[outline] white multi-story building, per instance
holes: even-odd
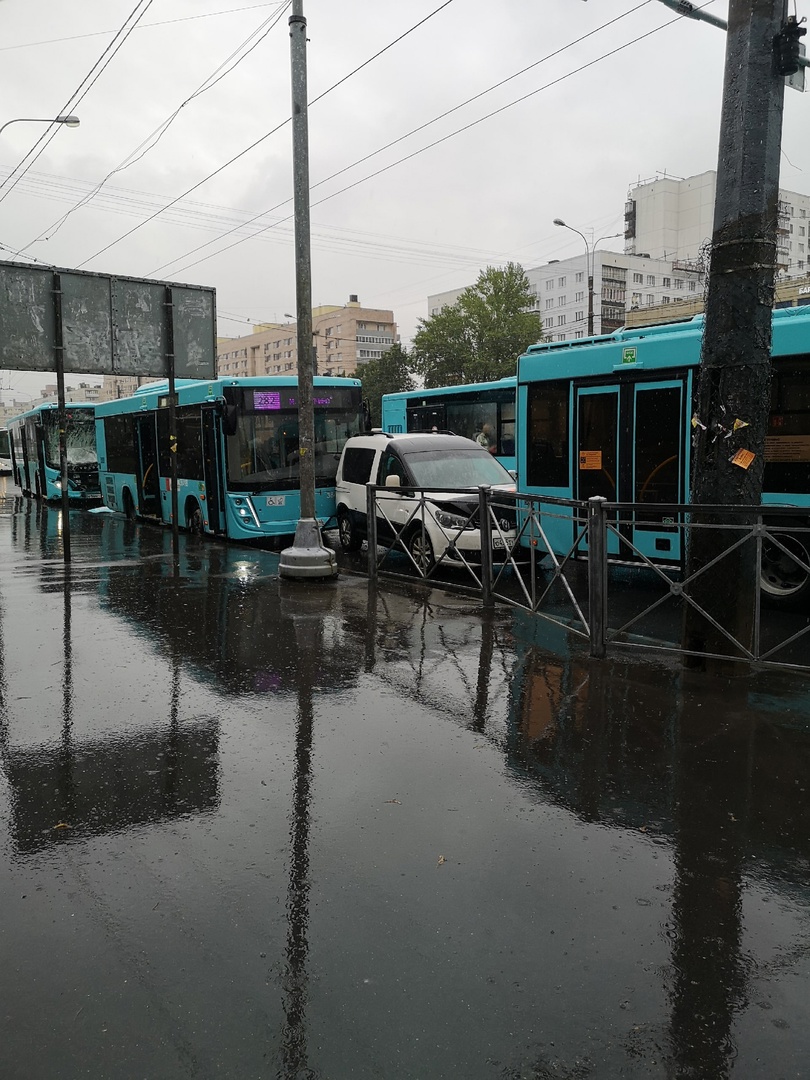
[[[593,334],[609,333],[624,325],[626,310],[671,302],[702,293],[702,279],[696,267],[632,254],[598,250],[593,253]],[[589,304],[588,271],[589,259],[583,250],[582,255],[563,260],[554,260],[544,265],[525,270],[534,296],[533,309],[542,316],[544,338],[552,342],[587,337]],[[427,297],[429,314],[434,316],[444,307],[454,304],[463,290],[457,289]]]
[[[637,184],[630,190],[625,208],[625,251],[690,263],[698,258],[702,247],[712,238],[717,175],[714,170],[682,179],[665,176]],[[780,189],[779,195],[777,241],[777,273],[783,277],[803,276],[810,268],[810,250],[808,246],[810,219],[810,196]]]

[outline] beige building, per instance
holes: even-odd
[[[354,295],[345,306],[322,306],[313,309],[313,342],[316,352],[315,374],[354,377],[367,361],[379,358],[399,340],[392,310],[363,308]],[[222,377],[297,375],[298,368],[297,329],[295,321],[257,326],[252,334],[230,339],[217,340],[217,372]]]
[[[313,309],[313,339],[317,354],[316,375],[355,376],[368,360],[379,358],[400,339],[392,310],[363,308],[354,294],[345,306],[327,305]],[[298,375],[297,325],[294,321],[257,325],[250,334],[234,338],[217,338],[217,376],[223,377]],[[135,393],[140,385],[157,381],[154,377],[120,377],[106,376],[99,400],[108,400],[130,396]]]
[[[686,320],[704,312],[704,298],[703,294],[668,304],[654,304],[629,310],[626,315],[626,327],[631,328]],[[810,274],[802,277],[776,281],[774,307],[779,308],[810,305]]]

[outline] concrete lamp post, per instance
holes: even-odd
[[[22,122],[28,122],[52,124],[59,124],[73,128],[80,126],[80,118],[71,114],[63,114],[53,118],[18,118],[5,122],[0,128],[0,133],[12,124]]]

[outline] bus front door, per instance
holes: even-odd
[[[138,472],[139,500],[141,515],[161,518],[159,465],[158,460],[155,421],[154,415],[136,416],[136,444],[138,459]]]
[[[219,428],[215,406],[206,407],[201,410],[202,429],[203,472],[207,507],[206,517],[211,531],[218,533],[225,533],[225,524],[223,516],[223,494],[221,490],[221,479],[225,470],[220,467],[219,436]]]
[[[675,379],[645,382],[626,380],[620,385],[576,387],[577,461],[575,497],[584,501],[598,495],[612,502],[634,503],[638,506],[631,514],[611,515],[607,542],[607,555],[631,562],[645,557],[657,562],[676,563],[681,559],[681,537],[674,512],[656,509],[659,504],[685,502],[688,465],[687,410],[689,398],[688,374],[684,373]],[[584,537],[578,550],[588,550]],[[584,518],[577,523],[581,530]]]
[[[686,434],[689,430],[686,413],[688,398],[687,376],[678,379],[653,383],[637,383],[628,388],[634,396],[627,406],[632,410],[632,491],[628,497],[640,507],[634,512],[631,534],[632,543],[639,552],[654,561],[679,562],[682,555],[682,535],[677,526],[676,514],[657,510],[657,504],[685,503],[687,497],[686,484],[688,444]]]
[[[594,496],[601,496],[611,502],[619,501],[619,386],[577,386],[576,480],[575,485],[575,498],[585,501]],[[619,555],[619,539],[612,530],[608,534],[608,555]],[[584,517],[575,523],[578,531],[585,525]],[[579,546],[580,552],[588,549],[584,537]]]

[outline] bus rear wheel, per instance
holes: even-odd
[[[760,585],[763,596],[771,605],[786,608],[796,608],[804,606],[810,597],[810,575],[800,563],[810,567],[810,536],[781,533],[777,535],[782,548],[768,538],[763,540]]]
[[[192,535],[201,536],[204,534],[204,526],[202,512],[198,503],[193,502],[188,509],[186,514],[187,526]]]

